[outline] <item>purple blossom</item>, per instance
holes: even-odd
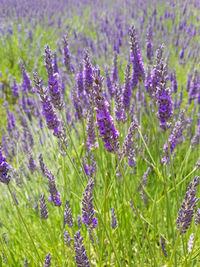
[[[143,82],[145,78],[145,74],[144,67],[141,55],[141,52],[139,48],[138,43],[136,32],[136,30],[134,26],[133,26],[129,29],[130,43],[131,61],[133,65],[133,68],[136,82],[140,81],[142,80]]]
[[[91,88],[92,90],[93,83],[93,79],[92,74],[93,76],[92,65],[90,59],[89,52],[87,51],[85,51],[84,58],[84,82],[85,92],[86,90],[87,94],[90,94]]]
[[[183,128],[185,121],[185,110],[181,110],[180,112],[178,121],[176,122],[171,134],[168,139],[168,141],[170,148],[170,153],[172,154],[176,146],[180,141],[180,138],[183,142]],[[164,155],[165,155],[162,159],[162,163],[164,164],[168,162],[169,162],[170,158],[168,154],[168,146],[167,141],[164,145],[163,150]]]
[[[0,182],[4,183],[8,185],[10,181],[11,178],[9,174],[8,176],[8,174],[10,167],[9,165],[6,161],[5,155],[4,157],[1,149],[0,147]]]
[[[16,82],[16,78],[13,78],[12,92],[12,96],[17,99],[19,98],[19,91],[18,86]]]
[[[160,70],[159,77],[159,81],[157,85],[157,90],[156,94],[157,104],[159,105],[158,110],[157,116],[160,121],[160,126],[163,130],[167,130],[169,128],[169,124],[166,122],[170,120],[173,114],[172,108],[171,93],[170,89],[166,87],[168,77],[167,74],[167,67],[162,65],[162,67]]]
[[[49,252],[46,256],[44,263],[44,267],[48,267],[51,266],[51,257]]]
[[[198,208],[197,211],[195,219],[195,225],[200,225],[200,208]]]
[[[161,245],[162,251],[165,257],[166,258],[167,258],[166,245],[165,240],[161,235]]]
[[[80,231],[79,231],[75,234],[74,239],[74,244],[75,256],[75,260],[77,264],[78,267],[90,267],[89,261],[88,259],[84,245],[82,242],[83,241],[83,237],[80,235]]]
[[[64,227],[67,223],[68,227],[72,228],[73,226],[73,220],[70,206],[69,201],[66,201],[64,213]]]
[[[108,102],[105,99],[102,90],[102,85],[103,79],[100,75],[100,72],[97,68],[94,72],[94,76],[93,77],[94,81],[93,92],[93,99],[97,116],[97,120],[96,124],[98,125],[98,129],[100,133],[99,137],[103,137],[102,138],[105,144],[104,146],[107,150],[109,152],[114,153],[119,150],[119,143],[118,139],[119,135],[118,131],[115,128],[113,121],[113,119],[110,114]]]
[[[74,73],[74,68],[72,64],[71,63],[71,55],[69,50],[68,37],[69,36],[64,36],[63,39],[63,50],[64,60],[64,64],[66,68],[68,74],[70,74]]]
[[[41,219],[42,219],[46,220],[48,217],[48,213],[45,199],[45,195],[43,193],[40,197],[40,215]]]
[[[86,128],[87,138],[87,142],[86,142],[88,150],[92,150],[93,148],[97,148],[98,146],[98,142],[97,144],[96,138],[94,124],[94,120],[93,109],[91,108],[89,108],[87,116],[87,123]]]
[[[155,98],[158,84],[160,80],[161,76],[160,75],[163,68],[163,60],[162,58],[163,54],[163,50],[164,46],[162,44],[156,51],[156,62],[154,66],[153,67],[152,73],[150,78],[150,75],[147,75],[147,78],[145,83],[146,89],[149,94],[149,95],[151,98]]]
[[[112,206],[111,211],[111,225],[112,229],[116,229],[118,225],[116,216],[114,208]]]
[[[26,71],[24,65],[22,61],[20,61],[20,65],[22,73],[23,78],[22,85],[22,89],[24,94],[27,94],[27,92],[32,93],[33,93],[33,87],[31,83],[31,81],[29,75]]]
[[[121,91],[119,86],[116,82],[114,85],[115,91],[115,110],[114,108],[115,112],[116,120],[118,122],[125,122],[127,118],[125,113],[122,97],[122,91]]]
[[[129,110],[131,98],[132,95],[131,86],[130,69],[130,60],[129,60],[126,67],[124,78],[123,96],[123,100],[124,108],[127,110]]]
[[[182,204],[180,209],[178,213],[177,221],[177,225],[178,231],[181,231],[181,234],[186,233],[186,232],[190,225],[192,221],[194,214],[195,207],[196,207],[199,200],[199,197],[197,200],[196,195],[196,188],[199,184],[200,183],[199,178],[197,175],[192,182],[189,185],[186,192],[185,197]]]
[[[51,171],[48,170],[43,161],[43,158],[41,153],[39,157],[40,163],[40,167],[42,171],[44,176],[48,179],[49,187],[49,189],[50,195],[48,200],[51,202],[54,202],[54,205],[57,206],[61,206],[62,202],[60,198],[61,194],[60,193],[57,189],[56,187],[55,178],[51,172]]]
[[[96,174],[97,166],[97,165],[94,158],[94,154],[88,153],[87,155],[82,158],[82,162],[83,166],[85,172],[88,177],[92,177]],[[86,159],[87,157],[90,158],[90,165],[87,164]]]
[[[39,93],[42,104],[43,112],[44,117],[45,115],[47,126],[48,128],[53,130],[54,132],[52,133],[56,136],[59,136],[61,132],[60,132],[59,128],[60,122],[51,104],[47,95],[47,91],[43,89],[42,84],[42,80],[38,78],[37,72],[32,75],[34,76],[34,80],[37,91]]]
[[[69,234],[65,229],[63,232],[63,234],[64,242],[66,246],[70,247],[71,245],[71,238]]]
[[[151,63],[153,55],[153,47],[151,39],[152,39],[152,31],[150,26],[148,29],[148,31],[146,37],[146,55],[147,57],[150,62]]]
[[[48,45],[46,45],[45,49],[45,53],[44,58],[45,56],[45,65],[47,70],[48,78],[48,84],[49,92],[50,96],[51,104],[53,104],[54,108],[61,110],[63,106],[62,96],[61,94],[62,90],[58,80],[58,73],[54,73],[53,57]]]
[[[97,227],[98,223],[97,218],[94,218],[95,210],[94,212],[93,203],[93,193],[94,183],[93,179],[90,179],[90,180],[87,186],[86,185],[85,193],[83,193],[82,206],[82,214],[83,222],[86,226],[87,227],[92,229],[96,227]]]
[[[28,157],[28,167],[32,174],[37,168],[37,165],[33,158],[32,154],[31,153]]]

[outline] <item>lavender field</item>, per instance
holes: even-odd
[[[0,187],[0,266],[66,267],[111,266],[121,267],[166,266],[200,266],[200,166],[200,0],[194,0],[120,0],[0,0]]]

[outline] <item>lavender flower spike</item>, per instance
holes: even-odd
[[[97,148],[98,146],[98,142],[97,144],[96,138],[94,124],[94,120],[93,109],[91,108],[89,108],[88,113],[86,129],[87,133],[87,146],[88,150],[92,150],[93,148]]]
[[[87,255],[86,256],[86,251],[84,247],[84,244],[82,244],[83,238],[84,237],[80,236],[80,231],[79,231],[75,234],[74,239],[74,244],[75,256],[76,254],[75,259],[78,267],[90,267],[89,261]]]
[[[186,232],[190,225],[192,221],[194,214],[195,207],[196,207],[199,200],[199,197],[197,200],[196,195],[196,188],[199,184],[200,183],[199,178],[199,176],[196,176],[192,182],[190,184],[187,189],[184,200],[178,213],[177,221],[177,225],[178,231],[181,231],[181,234],[186,233]]]
[[[41,219],[42,219],[46,220],[48,217],[48,213],[46,203],[44,194],[40,196],[40,215]]]
[[[61,93],[61,86],[59,85],[58,78],[58,73],[54,73],[53,66],[53,57],[48,45],[45,48],[45,56],[44,54],[45,60],[45,65],[47,70],[48,78],[48,82],[49,92],[51,100],[52,105],[53,103],[54,108],[61,110],[63,106],[63,103]]]
[[[67,223],[68,227],[72,228],[73,226],[73,220],[70,206],[69,201],[66,201],[64,213],[64,225],[66,225]]]
[[[197,212],[195,219],[195,225],[200,225],[200,207],[199,209],[198,207]]]
[[[33,77],[34,75],[34,80],[37,91],[39,93],[42,104],[43,109],[43,113],[46,119],[47,127],[54,130],[54,132],[53,134],[58,137],[60,136],[60,132],[59,125],[60,127],[60,122],[49,100],[47,93],[47,91],[43,89],[42,84],[42,80],[38,78],[38,74],[34,72]]]
[[[98,129],[100,133],[99,137],[102,137],[103,141],[104,141],[105,145],[104,145],[108,152],[114,153],[118,151],[119,151],[119,140],[118,142],[119,135],[118,131],[115,128],[113,121],[113,119],[110,114],[108,102],[105,99],[102,90],[102,85],[103,79],[100,75],[100,70],[95,68],[93,78],[94,83],[93,88],[93,100],[97,114],[97,120],[96,124],[98,125]]]
[[[51,257],[49,252],[46,256],[44,263],[44,267],[48,267],[51,266]]]
[[[156,96],[157,100],[157,104],[159,104],[158,113],[155,115],[157,115],[159,120],[160,120],[160,126],[163,130],[167,130],[169,128],[169,124],[166,122],[170,120],[173,114],[172,107],[171,94],[171,90],[168,88],[166,88],[168,78],[167,73],[167,69],[166,65],[161,68],[161,69],[158,76],[159,80],[157,87]]]
[[[137,39],[136,30],[134,26],[132,26],[129,31],[131,51],[131,60],[133,65],[135,80],[136,78],[136,82],[143,80],[144,82],[145,76],[144,66],[143,64],[141,56],[141,52],[139,48]]]
[[[112,229],[116,229],[118,224],[117,222],[117,218],[116,217],[114,208],[112,206],[111,211],[111,225]]]
[[[70,74],[74,73],[74,68],[72,64],[71,63],[71,57],[69,49],[68,38],[68,36],[64,36],[63,39],[63,46],[64,62],[65,66],[68,74]]]
[[[97,218],[94,218],[95,210],[94,212],[93,203],[93,193],[94,183],[93,179],[90,179],[90,180],[87,186],[86,185],[85,193],[83,193],[82,206],[82,212],[83,222],[86,226],[87,227],[91,229],[95,228],[98,224]]]
[[[122,98],[122,91],[121,93],[120,88],[118,84],[116,83],[114,84],[115,92],[115,103],[116,103],[115,107],[115,111],[116,121],[119,122],[125,122],[127,118],[125,112],[123,103]]]
[[[9,169],[9,165],[6,161],[6,159],[2,152],[1,147],[0,148],[0,182],[4,183],[8,185],[10,181],[10,177],[11,178],[9,174],[8,176]]]

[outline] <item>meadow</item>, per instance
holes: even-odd
[[[200,152],[200,78],[199,66],[200,58],[200,4],[199,0],[166,0],[125,0],[121,1],[91,0],[40,0],[0,0],[0,7],[0,266],[59,266],[76,266],[80,267],[97,266],[137,267],[150,266],[200,266],[200,246],[200,188],[199,184]]]

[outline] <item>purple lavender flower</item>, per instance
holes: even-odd
[[[72,228],[73,226],[73,220],[70,206],[69,201],[66,201],[64,213],[64,227],[67,223],[68,227]]]
[[[28,261],[25,257],[24,262],[24,263],[23,267],[28,267]]]
[[[87,142],[86,142],[88,150],[92,150],[93,148],[97,148],[98,146],[98,142],[97,144],[96,138],[94,124],[94,120],[93,109],[91,108],[89,108],[87,118],[86,133],[87,131]]]
[[[141,195],[141,199],[145,200],[144,199],[144,193],[145,193],[143,189],[143,187],[146,187],[147,181],[148,176],[151,170],[150,166],[149,168],[148,166],[147,170],[142,177],[142,181],[140,185],[137,190],[139,191],[142,190],[140,194]]]
[[[111,225],[112,229],[116,229],[118,225],[116,216],[114,208],[112,206],[111,211]]]
[[[48,45],[46,45],[45,50],[45,55],[44,53],[45,61],[45,65],[47,70],[48,78],[48,82],[49,92],[52,105],[53,103],[54,108],[61,110],[63,106],[63,104],[61,92],[61,87],[58,80],[58,73],[54,73],[53,64],[53,62],[51,50],[50,50]]]
[[[44,267],[48,267],[51,266],[51,257],[49,252],[46,256],[44,263]]]
[[[166,258],[167,258],[167,254],[166,249],[165,239],[161,236],[161,245],[162,251],[165,257]]]
[[[54,74],[57,73],[58,73],[58,68],[57,59],[57,55],[55,51],[53,54],[53,68]]]
[[[49,185],[49,189],[50,195],[48,200],[51,202],[54,202],[54,205],[57,206],[61,206],[62,202],[60,198],[61,195],[59,191],[57,190],[55,182],[55,178],[51,172],[51,171],[48,170],[43,161],[43,158],[41,153],[39,157],[40,163],[40,167],[42,171],[44,176],[48,179]]]
[[[83,193],[82,206],[82,214],[83,222],[86,226],[87,227],[92,229],[96,227],[97,227],[98,223],[97,218],[94,218],[95,210],[94,212],[93,203],[93,194],[94,182],[91,178],[85,190],[85,193]]]
[[[77,215],[77,220],[78,228],[81,229],[81,215]]]
[[[195,219],[195,225],[200,225],[200,208],[198,208],[197,211]]]
[[[141,56],[141,52],[139,48],[137,39],[136,30],[134,26],[133,26],[129,29],[130,43],[131,61],[133,65],[134,74],[136,82],[143,80],[144,82],[145,76],[144,66],[143,64]]]
[[[199,184],[200,183],[199,178],[197,175],[192,182],[189,185],[186,192],[185,197],[182,204],[180,209],[178,213],[177,221],[177,225],[178,231],[181,231],[181,234],[186,233],[186,232],[190,225],[192,221],[192,219],[194,215],[194,211],[197,204],[200,199],[198,198],[197,200],[196,195],[196,188]]]
[[[183,142],[183,128],[185,121],[185,110],[181,110],[179,116],[178,121],[176,122],[171,134],[168,139],[169,144],[170,148],[170,153],[172,154],[176,146],[180,141],[180,138]],[[168,152],[168,146],[167,141],[164,145],[163,150],[164,155],[165,155],[162,159],[162,163],[164,164],[168,162],[169,162],[170,158]]]
[[[16,125],[16,118],[13,113],[12,113],[8,111],[7,114],[7,131],[10,132],[11,132],[15,129]]]
[[[31,83],[31,81],[29,75],[26,71],[24,65],[22,61],[18,62],[20,63],[20,65],[22,73],[23,78],[22,85],[22,89],[24,94],[27,94],[27,92],[32,93],[33,93],[33,87]]]
[[[123,100],[124,108],[127,110],[129,110],[131,97],[132,95],[131,87],[130,70],[130,60],[129,60],[126,67],[124,78],[123,96]]]
[[[56,136],[60,136],[60,132],[59,128],[60,122],[49,100],[47,95],[47,91],[43,89],[42,84],[42,80],[38,78],[37,72],[32,75],[34,76],[34,80],[37,91],[39,93],[41,100],[43,109],[43,113],[46,119],[47,126],[49,129],[53,129],[54,133],[52,133]]]
[[[122,151],[122,155],[127,156],[128,156],[129,151],[130,149],[133,145],[133,141],[132,139],[136,130],[137,130],[139,126],[138,125],[138,121],[137,123],[136,118],[131,124],[128,130],[128,133],[124,141]]]
[[[83,64],[80,64],[79,66],[79,70],[76,76],[77,92],[78,97],[79,99],[82,95],[84,90],[84,84],[83,69]]]
[[[57,190],[55,182],[55,178],[52,173],[48,170],[46,170],[45,175],[47,177],[49,184],[49,189],[50,195],[48,200],[51,202],[53,202],[55,206],[61,206],[62,202],[60,198],[61,195],[59,191]]]
[[[71,63],[71,57],[69,49],[68,38],[68,36],[64,36],[63,39],[63,50],[64,60],[64,64],[66,68],[68,74],[70,74],[74,73],[74,68],[72,64]]]
[[[13,78],[12,92],[12,96],[17,99],[19,98],[19,91],[18,86],[16,82],[16,78]]]
[[[45,199],[45,195],[43,193],[40,197],[40,215],[41,219],[42,219],[46,220],[48,217],[48,213]]]
[[[92,74],[93,76],[92,65],[90,59],[90,57],[88,51],[85,51],[84,58],[84,82],[85,92],[86,90],[87,94],[90,94],[91,88],[92,90],[93,83],[93,79]]]
[[[122,91],[121,91],[119,86],[116,82],[114,85],[115,90],[114,88],[115,94],[115,110],[114,108],[115,112],[116,120],[118,122],[125,122],[127,118],[125,113],[122,97]]]
[[[166,87],[168,77],[167,74],[167,69],[166,65],[164,66],[162,66],[162,67],[159,74],[159,81],[157,85],[156,97],[157,99],[157,104],[159,104],[157,116],[160,121],[160,126],[163,130],[167,130],[169,128],[169,124],[166,122],[170,120],[173,114],[172,108],[171,93],[170,89]]]
[[[5,155],[4,157],[1,149],[0,147],[0,182],[4,183],[8,185],[10,181],[11,178],[9,174],[8,176],[8,174],[10,167],[9,165],[6,161]]]
[[[148,29],[148,31],[146,37],[146,53],[147,57],[151,64],[152,61],[153,53],[153,47],[151,39],[152,39],[152,31],[150,26]]]
[[[94,154],[88,153],[87,155],[82,158],[82,162],[83,166],[85,172],[88,177],[93,177],[95,174],[97,169],[97,165],[95,161]],[[90,165],[87,164],[86,159],[87,157],[90,158]]]
[[[158,84],[161,77],[160,75],[163,68],[163,60],[162,58],[163,54],[163,50],[164,46],[162,44],[156,51],[156,62],[153,68],[152,73],[150,78],[148,74],[147,76],[148,78],[145,83],[146,89],[148,93],[151,98],[155,98]]]
[[[70,247],[71,245],[71,238],[69,234],[65,229],[63,232],[63,234],[64,242],[66,246]]]
[[[86,256],[86,251],[84,247],[84,244],[82,244],[83,238],[80,234],[80,231],[79,231],[75,234],[74,239],[74,247],[75,253],[76,257],[75,255],[75,260],[77,264],[78,267],[90,267],[89,261],[87,255]]]
[[[102,92],[102,83],[103,79],[100,75],[100,72],[97,68],[95,71],[94,69],[94,73],[93,80],[94,78],[93,95],[93,100],[95,105],[95,109],[97,113],[97,120],[96,124],[98,125],[98,129],[100,133],[99,137],[102,137],[104,142],[105,142],[105,145],[104,145],[108,152],[114,153],[119,150],[119,143],[118,139],[119,135],[117,130],[115,128],[113,121],[113,119],[110,114],[108,101],[107,103]]]
[[[189,103],[191,103],[193,99],[197,98],[199,93],[199,74],[197,69],[195,69],[194,77],[193,78],[190,85],[189,92]]]
[[[49,91],[51,100],[51,102],[53,105],[55,109],[61,110],[63,107],[63,102],[61,92],[61,87],[58,80],[58,73],[54,73],[52,77],[50,78],[49,79],[48,83],[49,87]]]
[[[33,158],[32,154],[31,153],[28,157],[28,167],[32,174],[37,168],[37,165]]]

